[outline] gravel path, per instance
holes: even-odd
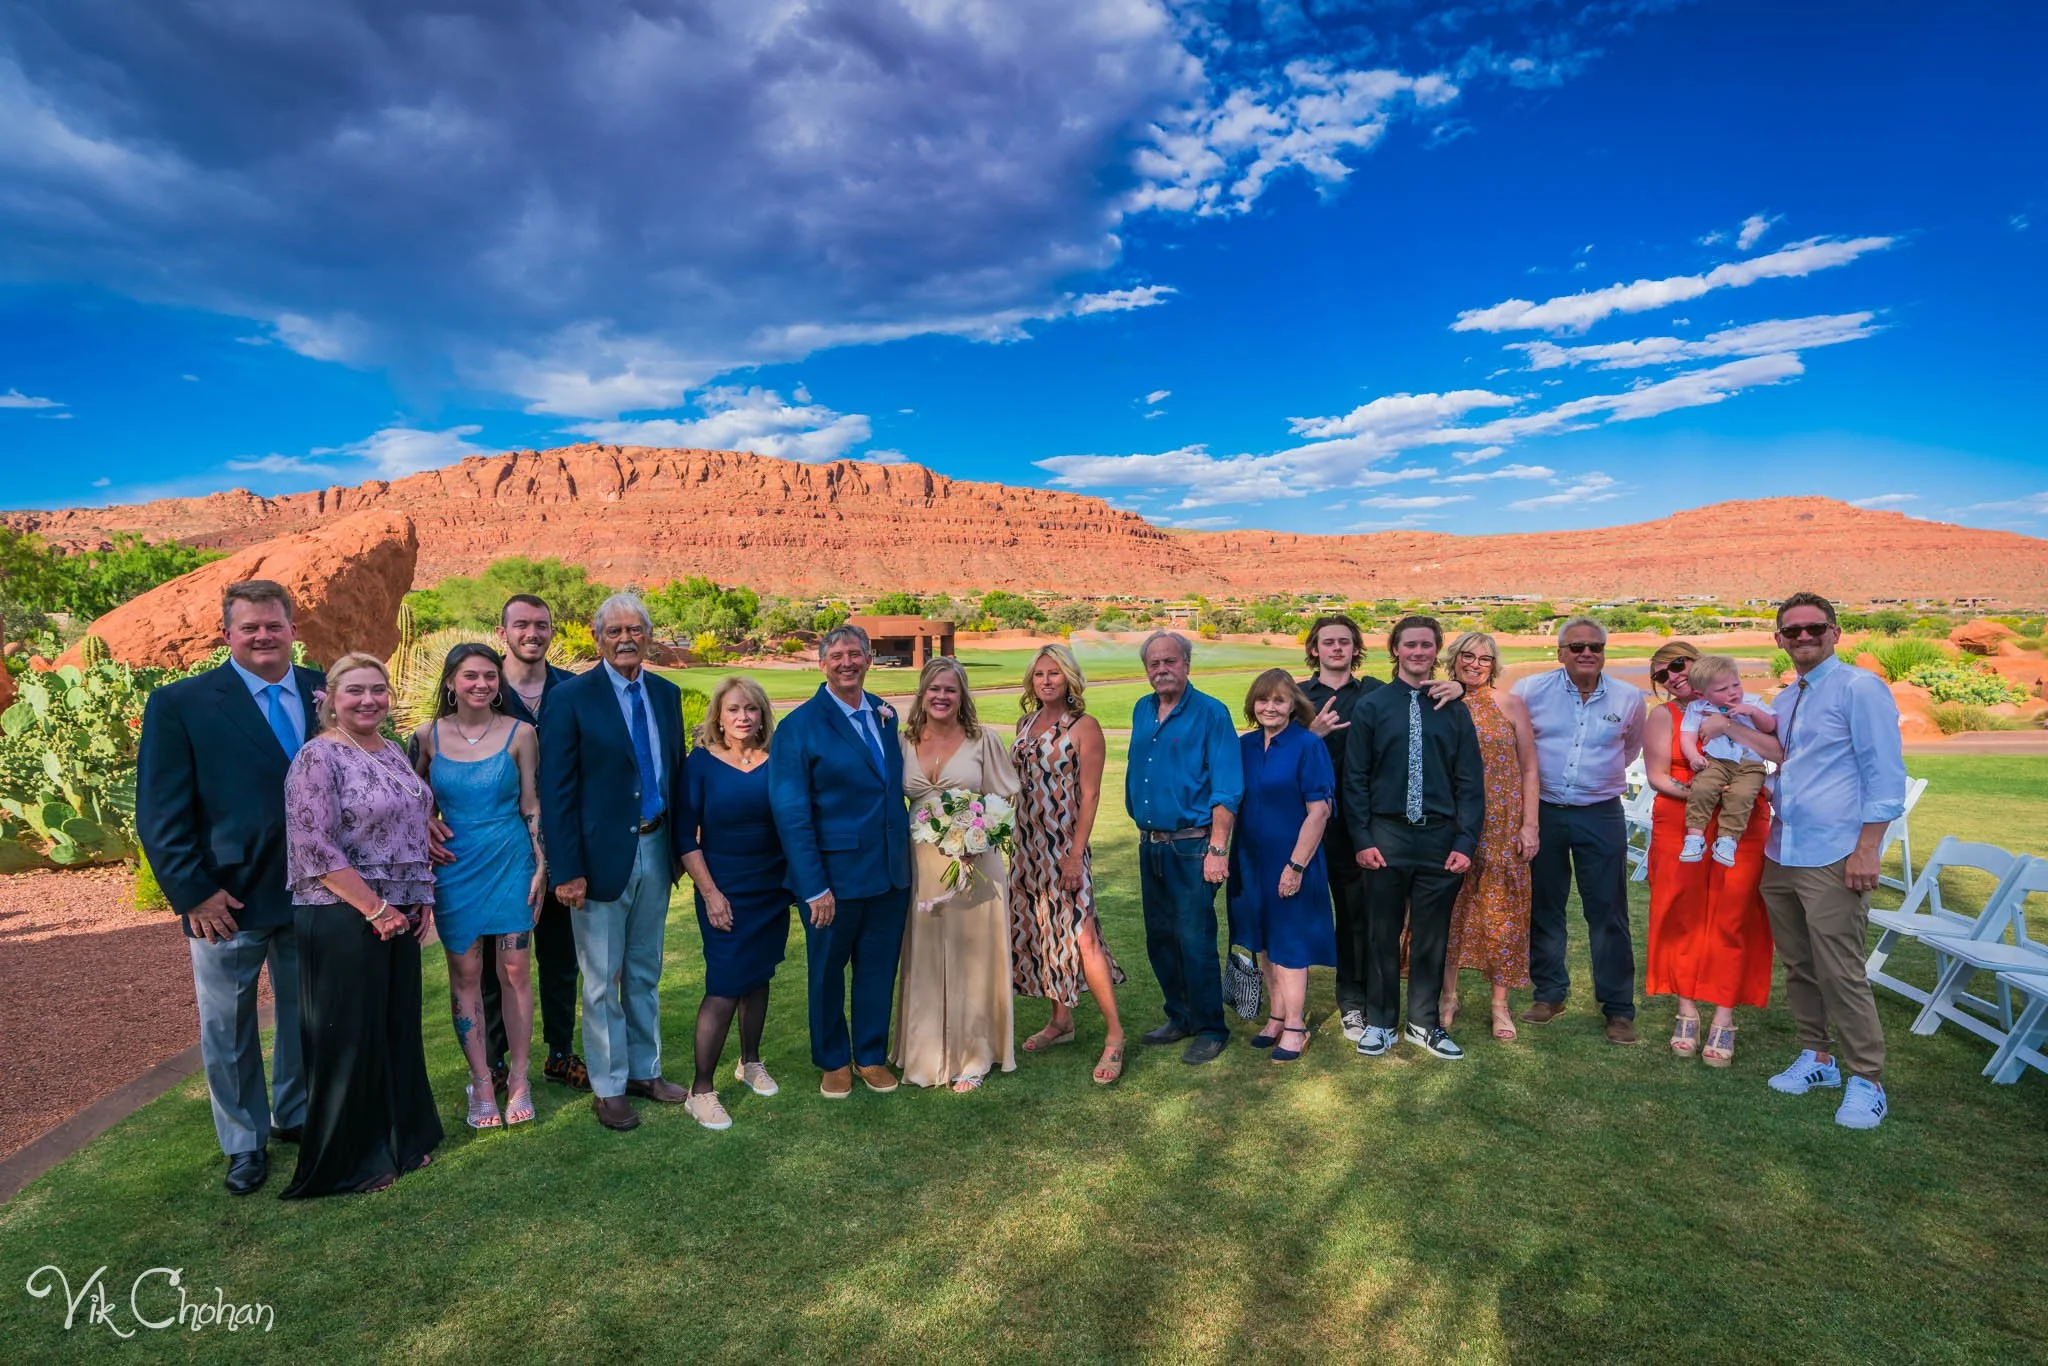
[[[128,870],[112,868],[0,875],[0,1039],[5,1041],[7,1065],[0,1069],[0,1157],[6,1157],[106,1093],[197,1042],[197,1014],[186,942],[174,917],[134,910]]]

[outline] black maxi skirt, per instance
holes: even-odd
[[[308,1110],[293,1179],[281,1198],[294,1199],[346,1193],[420,1167],[444,1136],[427,1074],[422,1041],[421,955],[418,938],[411,932],[381,941],[363,916],[347,905],[295,906],[303,1064],[308,1090]]]

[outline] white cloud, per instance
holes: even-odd
[[[1027,336],[1026,324],[1130,311],[1164,304],[1176,291],[1170,286],[1148,285],[1081,295],[1067,295],[1044,305],[1009,308],[980,313],[916,316],[888,322],[800,323],[757,331],[748,346],[752,353],[768,359],[795,359],[833,346],[881,344],[926,335],[953,336],[984,342],[1019,341]]]
[[[601,324],[577,324],[557,332],[533,352],[502,350],[475,366],[482,382],[527,399],[527,413],[611,419],[624,412],[666,409],[679,405],[690,392],[733,365],[729,359],[686,355],[653,337],[625,337]]]
[[[2031,220],[2029,215],[2023,212],[2011,215],[2008,220],[2009,225],[2015,232],[2025,232],[2031,225]]]
[[[188,373],[184,373],[179,376],[182,381],[195,383],[199,382],[199,375]]]
[[[395,478],[460,462],[464,458],[497,454],[496,448],[477,445],[466,439],[482,430],[478,425],[468,424],[438,431],[399,426],[385,428],[361,440],[332,448],[314,448],[313,456],[343,456],[368,462],[380,478]]]
[[[1696,298],[1716,289],[1744,287],[1764,279],[1795,278],[1850,263],[1862,255],[1893,246],[1895,238],[1878,236],[1849,239],[1812,238],[1769,254],[1720,265],[1705,274],[1636,281],[1572,295],[1554,297],[1540,304],[1515,298],[1487,308],[1462,311],[1451,328],[1455,331],[1549,330],[1555,332],[1583,332],[1594,323],[1614,314],[1643,312]]]
[[[1669,336],[1569,347],[1546,341],[1508,344],[1507,349],[1524,353],[1529,370],[1540,371],[1584,364],[1602,370],[1637,368],[1728,356],[1755,356],[1827,346],[1870,337],[1880,330],[1871,311],[1768,321],[1724,329],[1695,342]]]
[[[272,321],[275,339],[294,352],[311,359],[352,364],[362,363],[372,359],[372,337],[370,329],[361,318],[344,311],[322,318],[315,318],[296,313],[283,313]]]
[[[1236,517],[1217,515],[1186,518],[1156,517],[1150,519],[1157,525],[1168,528],[1192,530],[1228,528],[1235,525],[1237,521]]]
[[[4,393],[0,393],[0,409],[39,410],[60,408],[66,405],[50,398],[26,395],[16,388],[10,388]]]
[[[1965,510],[2015,512],[2027,517],[2048,516],[2048,490],[2010,500],[1986,502],[1971,505]]]
[[[1473,451],[1455,453],[1452,459],[1462,465],[1469,465],[1494,459],[1505,453],[1505,447],[1497,445],[1489,445]]]
[[[228,460],[225,465],[228,470],[238,472],[256,472],[272,474],[311,474],[325,477],[337,474],[337,467],[303,457],[273,453],[260,457]]]
[[[1279,457],[1242,455],[1226,458],[1210,456],[1206,446],[1197,444],[1157,453],[1134,455],[1068,455],[1035,462],[1053,475],[1053,484],[1074,488],[1179,488],[1187,491],[1174,510],[1305,496],[1308,491],[1293,478],[1292,471]]]
[[[1510,464],[1491,471],[1466,473],[1435,480],[1436,483],[1451,485],[1470,484],[1499,479],[1533,480],[1554,478],[1556,472],[1549,467],[1538,465]]]
[[[1918,500],[1917,494],[1893,492],[1850,500],[1852,506],[1864,508],[1880,508],[1896,506]]]
[[[1755,213],[1745,218],[1736,235],[1736,245],[1739,251],[1748,252],[1782,216],[1769,216],[1762,213]]]
[[[94,488],[102,488],[109,487],[112,481],[109,477],[101,476],[91,481],[90,486]]]
[[[1169,389],[1158,389],[1148,393],[1143,400],[1146,405],[1156,405],[1172,395]]]
[[[1595,471],[1579,476],[1557,492],[1518,500],[1505,505],[1508,511],[1531,511],[1549,508],[1604,502],[1620,496],[1621,491],[1616,480],[1604,473]]]
[[[1318,440],[1342,436],[1395,437],[1429,430],[1478,408],[1512,407],[1519,401],[1516,397],[1483,390],[1461,390],[1442,394],[1418,394],[1402,393],[1375,399],[1339,417],[1289,418],[1289,427],[1296,435]]]
[[[808,401],[808,392],[797,389],[798,404],[790,404],[777,391],[756,387],[712,387],[696,400],[706,415],[696,419],[659,418],[650,420],[585,422],[570,427],[577,434],[612,444],[750,451],[763,455],[818,464],[843,458],[851,448],[871,439],[871,420],[864,414],[841,414],[824,405]]]
[[[1406,529],[1419,529],[1442,518],[1426,514],[1408,514],[1396,519],[1366,520],[1350,524],[1343,529],[1352,532],[1369,532]]]
[[[1431,509],[1462,502],[1471,501],[1471,495],[1431,495],[1409,496],[1378,495],[1358,500],[1356,505],[1360,507],[1413,510]]]

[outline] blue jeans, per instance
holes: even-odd
[[[1189,1033],[1227,1039],[1215,905],[1217,885],[1206,882],[1201,873],[1207,838],[1197,835],[1166,842],[1140,841],[1141,896],[1148,957],[1163,994],[1167,1021]]]

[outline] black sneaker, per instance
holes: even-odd
[[[544,1065],[543,1077],[550,1082],[566,1086],[576,1091],[588,1091],[590,1087],[586,1065],[579,1055],[569,1053],[550,1056]]]
[[[1395,1032],[1391,1027],[1366,1026],[1356,1047],[1357,1054],[1372,1057],[1380,1056],[1389,1051],[1395,1041]]]
[[[1162,1046],[1171,1044],[1190,1037],[1190,1031],[1183,1029],[1169,1021],[1141,1035],[1140,1042],[1147,1046]]]
[[[1439,1058],[1450,1060],[1462,1059],[1464,1052],[1441,1027],[1426,1028],[1410,1022],[1406,1027],[1405,1038]]]

